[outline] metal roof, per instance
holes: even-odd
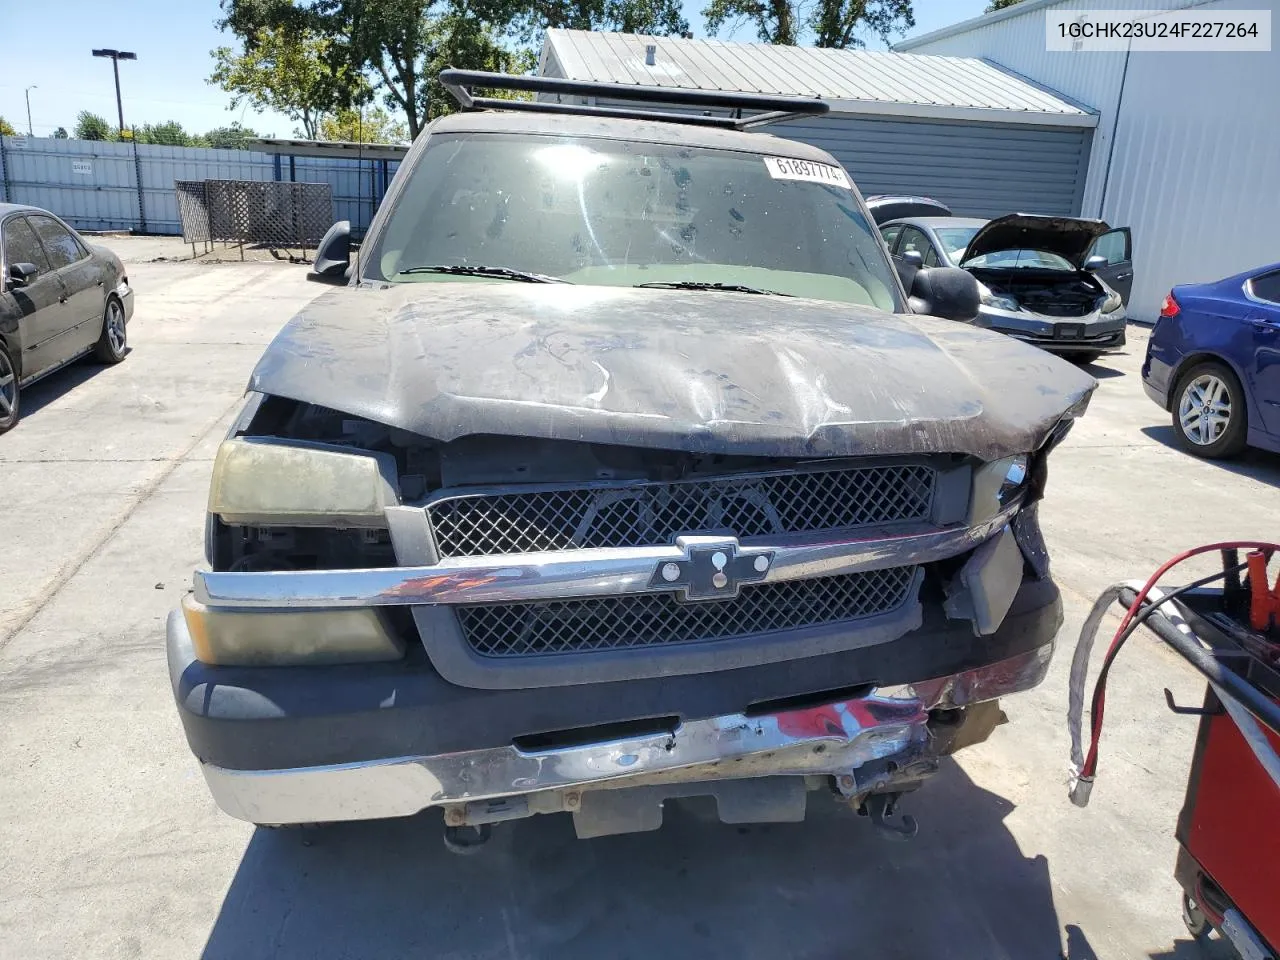
[[[339,157],[347,159],[371,159],[402,160],[409,150],[409,145],[336,141],[323,141],[296,139],[260,138],[254,142],[260,152],[303,157]]]
[[[897,51],[905,51],[929,43],[993,24],[1008,19],[1060,4],[1065,0],[1019,0],[1018,3],[943,27],[933,31],[906,38],[892,48]]]
[[[1096,126],[1096,114],[1019,76],[977,58],[787,46],[556,29],[547,30],[540,71],[573,79],[698,89],[822,97],[830,102],[833,113],[950,119],[962,119],[1088,127]],[[646,64],[646,46],[656,47],[653,65]]]

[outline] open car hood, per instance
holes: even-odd
[[[877,226],[892,220],[910,217],[928,217],[951,216],[952,212],[950,208],[938,201],[923,197],[888,195],[877,195],[865,198],[865,203]]]
[[[991,220],[978,230],[957,262],[962,265],[979,256],[1009,250],[1037,250],[1053,253],[1064,258],[1080,270],[1095,239],[1113,229],[1103,220],[1023,214],[1012,214]]]
[[[970,454],[987,460],[1035,450],[1061,419],[1081,414],[1096,382],[1071,364],[1003,335],[932,317],[896,314],[850,304],[762,295],[553,284],[432,282],[394,285],[391,289],[342,288],[319,298],[288,323],[268,348],[249,381],[251,390],[332,408],[442,442],[469,435],[502,435],[711,453],[807,458],[936,453]]]

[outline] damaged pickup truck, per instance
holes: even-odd
[[[724,822],[799,821],[813,792],[826,791],[898,837],[916,828],[893,807],[957,748],[984,740],[1002,717],[997,701],[1042,681],[1063,615],[1036,518],[1050,453],[1085,409],[1095,382],[1063,360],[969,324],[979,302],[974,279],[955,268],[920,269],[905,292],[855,186],[833,157],[813,147],[747,131],[755,116],[823,112],[821,101],[663,90],[651,100],[746,112],[748,119],[578,106],[579,96],[644,99],[640,89],[448,71],[443,77],[469,111],[434,121],[412,146],[356,256],[342,224],[320,245],[315,275],[343,283],[289,321],[254,370],[244,411],[216,456],[208,507],[206,569],[167,624],[171,684],[188,740],[219,806],[234,817],[269,826],[402,816],[439,806],[451,846],[481,842],[496,821],[570,811],[580,837],[658,828],[668,798],[713,796]],[[470,89],[520,84],[572,102],[487,102]]]

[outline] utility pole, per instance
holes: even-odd
[[[26,103],[28,123],[28,137],[34,137],[32,125],[29,92],[32,89],[37,89],[39,85],[29,85],[25,90]]]
[[[92,56],[112,59],[118,112],[118,125],[120,134],[123,138],[124,129],[122,103],[118,67],[119,60],[137,60],[136,53],[105,48],[92,50]]]

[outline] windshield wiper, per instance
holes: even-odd
[[[417,266],[399,271],[398,275],[433,273],[468,276],[479,276],[533,283],[567,283],[571,282],[555,277],[508,268],[478,265],[432,265],[428,266]]]
[[[728,284],[716,282],[684,281],[655,281],[633,285],[640,288],[654,288],[745,293],[762,295],[793,296],[779,291],[765,289],[739,284]]]

